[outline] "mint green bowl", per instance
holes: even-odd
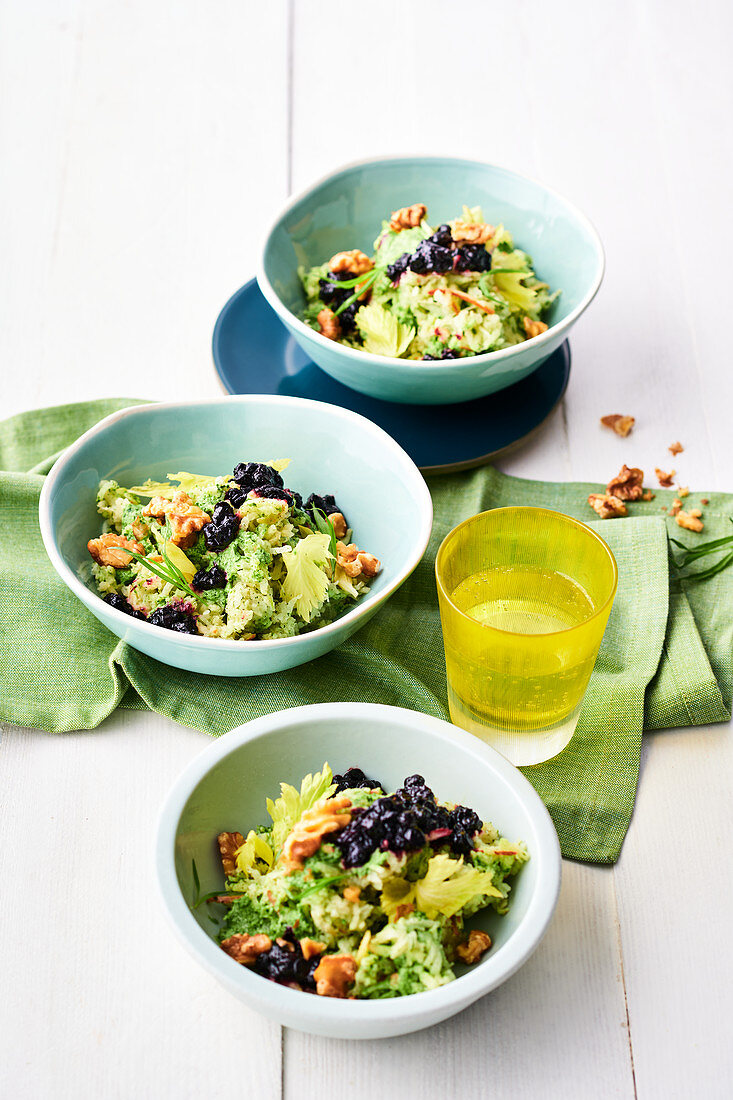
[[[132,646],[162,662],[194,672],[227,676],[248,676],[276,672],[308,662],[332,650],[366,623],[412,572],[425,553],[432,525],[432,503],[425,481],[408,455],[381,429],[362,416],[336,406],[291,397],[248,395],[198,402],[136,406],[111,414],[89,431],[59,457],[44,483],[39,506],[40,526],[46,550],[60,577],[102,623]],[[123,485],[139,484],[147,478],[164,479],[169,472],[181,470],[210,475],[227,474],[239,461],[264,461],[289,457],[288,485],[302,492],[333,492],[352,525],[357,543],[377,556],[384,566],[366,595],[335,623],[293,638],[247,642],[184,635],[140,621],[109,606],[95,591],[86,541],[98,534],[102,525],[94,504],[99,480],[113,478]]]
[[[484,396],[510,386],[535,370],[567,337],[572,326],[594,298],[603,277],[604,255],[599,236],[587,218],[571,203],[547,187],[505,169],[475,161],[452,158],[414,156],[363,161],[337,170],[291,200],[269,232],[257,278],[262,294],[307,354],[327,373],[356,391],[389,401],[417,404],[454,403]],[[537,274],[553,288],[563,290],[548,316],[548,331],[512,348],[455,360],[426,362],[379,356],[343,346],[322,336],[300,319],[306,301],[296,269],[326,262],[335,252],[358,247],[370,255],[383,221],[394,209],[417,202],[427,204],[429,221],[434,227],[458,215],[463,204],[482,207],[487,222],[503,222],[513,234],[517,245],[531,254]]]
[[[363,703],[328,703],[290,709],[259,718],[219,738],[196,757],[178,779],[166,801],[159,824],[156,853],[157,875],[165,909],[178,937],[194,959],[234,996],[278,1023],[315,1034],[350,1039],[388,1038],[431,1026],[458,1013],[508,979],[536,950],[553,915],[560,887],[561,863],[558,839],[548,811],[529,781],[494,749],[447,722],[407,709]],[[335,1000],[286,988],[250,972],[221,951],[206,906],[190,908],[197,891],[192,867],[195,860],[201,895],[221,889],[224,881],[215,837],[222,831],[246,831],[266,821],[265,797],[277,797],[280,781],[299,785],[303,776],[320,769],[326,760],[336,773],[357,765],[395,791],[407,775],[421,773],[440,799],[470,806],[509,838],[525,840],[531,857],[513,881],[510,910],[504,918],[489,910],[472,918],[470,926],[484,929],[492,938],[493,946],[478,965],[463,969],[455,981],[431,991],[385,1000]]]

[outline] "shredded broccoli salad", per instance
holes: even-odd
[[[469,807],[438,802],[421,775],[410,776],[394,794],[386,794],[383,785],[354,767],[335,777],[327,763],[321,772],[304,778],[300,790],[283,783],[279,799],[266,801],[271,823],[247,832],[223,832],[217,837],[225,878],[224,888],[194,900],[194,907],[206,903],[223,916],[219,938],[223,951],[261,976],[318,995],[363,999],[391,998],[433,989],[454,980],[456,964],[474,965],[492,948],[487,932],[466,929],[465,920],[488,908],[503,916],[509,910],[510,880],[530,857],[523,842],[508,840]]]
[[[298,271],[307,298],[303,319],[320,333],[345,345],[380,355],[417,360],[433,360],[463,357],[510,347],[541,334],[549,327],[543,318],[560,291],[553,292],[534,273],[531,257],[515,245],[510,231],[503,226],[486,224],[480,207],[463,207],[463,215],[433,230],[425,219],[428,210],[420,203],[393,213],[390,221],[384,221],[371,257],[358,249],[338,253],[322,265]]]
[[[366,591],[381,565],[377,558],[356,546],[346,519],[332,495],[311,494],[305,502],[298,491],[285,488],[281,473],[290,463],[238,463],[231,477],[202,476],[183,472],[168,475],[169,480],[124,488],[111,479],[100,482],[96,507],[104,522],[102,534],[86,544],[93,559],[92,572],[99,594],[115,609],[156,626],[194,635],[245,641],[286,638],[327,625],[350,608]]]

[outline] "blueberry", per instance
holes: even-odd
[[[489,271],[491,268],[491,255],[483,245],[467,244],[458,248],[455,258],[455,271]]]
[[[249,492],[251,491],[249,487],[234,486],[229,488],[225,494],[225,499],[229,501],[233,508],[239,508],[243,506],[247,498]]]
[[[293,501],[292,494],[287,490],[273,485],[260,487],[254,490],[256,497],[267,499],[277,499],[286,501],[290,505]]]
[[[398,281],[407,269],[410,261],[410,254],[406,251],[393,263],[387,266],[387,274],[389,278],[393,283]]]
[[[227,576],[226,572],[217,565],[213,565],[209,570],[199,569],[195,574],[192,580],[191,585],[195,590],[200,591],[222,588],[226,585]]]
[[[215,552],[219,552],[226,548],[237,536],[241,521],[233,511],[229,501],[224,500],[217,503],[213,509],[211,522],[205,525],[203,529],[205,544],[208,550]]]
[[[192,615],[180,608],[173,605],[166,605],[152,612],[148,619],[149,623],[177,632],[189,634],[198,634],[195,620]]]
[[[128,615],[133,618],[141,620],[146,620],[146,615],[141,611],[134,609],[124,597],[116,593],[110,593],[104,597],[104,601],[114,608]]]
[[[283,487],[284,483],[281,475],[272,467],[262,463],[240,463],[234,468],[232,479],[241,486],[250,489],[268,485]]]
[[[340,313],[338,318],[341,324],[342,332],[349,332],[356,329],[355,315],[364,303],[358,300],[358,299],[348,306]]]
[[[294,506],[300,510],[304,509],[303,508],[303,499],[301,494],[294,490],[290,489],[286,491],[288,491],[293,499]]]
[[[332,494],[319,495],[312,492],[305,502],[304,509],[311,519],[315,522],[314,508],[317,508],[327,516],[335,512],[342,512]]]
[[[315,992],[316,984],[313,975],[320,961],[320,953],[308,960],[304,958],[301,946],[294,934],[292,928],[288,928],[279,938],[280,942],[273,943],[270,949],[257,957],[254,964],[254,971],[267,979],[283,984],[295,984],[304,990]]]
[[[436,273],[443,273],[451,270],[453,266],[453,253],[451,249],[425,240],[420,243],[410,259],[409,266],[412,271],[419,274]]]
[[[336,786],[336,793],[344,790],[361,788],[372,789],[384,789],[381,783],[373,779],[368,778],[362,770],[358,768],[353,767],[348,769],[342,774],[333,775],[333,780]]]
[[[437,228],[428,240],[444,247],[451,247],[452,241],[452,234],[450,226],[445,223]]]
[[[481,830],[482,822],[478,814],[470,808],[463,806],[457,806],[450,814],[452,828],[453,832],[450,840],[450,844],[453,851],[460,854],[468,854],[473,848],[473,837]]]
[[[355,277],[352,272],[345,271],[341,272],[328,272],[327,278],[323,279],[319,279],[319,297],[326,304],[335,309],[350,297],[354,292],[353,288],[345,288],[343,289],[333,285],[334,281],[350,280]]]

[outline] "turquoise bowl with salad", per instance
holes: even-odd
[[[357,414],[335,406],[291,397],[249,395],[202,402],[141,405],[115,412],[87,432],[58,459],[44,483],[39,508],[41,531],[50,560],[67,586],[102,623],[132,646],[162,662],[195,672],[233,677],[277,673],[328,653],[366,623],[415,568],[425,552],[432,525],[432,504],[426,484],[411,459],[384,431]]]
[[[267,235],[257,281],[266,299],[303,349],[323,370],[352,389],[387,401],[417,404],[457,403],[497,392],[533,372],[567,337],[570,329],[595,296],[603,277],[604,257],[599,236],[584,214],[551,189],[503,168],[474,161],[440,157],[402,157],[359,162],[332,173],[290,201]]]
[[[428,1027],[456,1014],[509,978],[537,948],[550,922],[560,889],[561,861],[557,837],[546,807],[524,776],[490,747],[447,722],[406,709],[362,703],[331,703],[295,708],[262,717],[216,740],[187,767],[168,796],[159,824],[156,859],[163,904],[177,934],[194,959],[238,999],[282,1025],[337,1038],[368,1039],[390,1037]]]

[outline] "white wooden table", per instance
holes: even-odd
[[[574,332],[571,389],[542,436],[501,465],[518,476],[607,480],[624,459],[650,470],[668,463],[695,489],[731,488],[733,384],[729,352],[729,258],[733,252],[730,187],[731,9],[725,1],[501,4],[479,0],[357,3],[113,0],[3,0],[0,40],[0,256],[2,413],[105,395],[200,399],[221,392],[209,356],[211,331],[220,306],[254,272],[261,232],[286,195],[342,162],[374,154],[438,150],[495,161],[540,178],[577,202],[594,219],[607,248],[608,272],[599,297]],[[379,1043],[332,1042],[277,1028],[231,999],[182,952],[162,920],[153,885],[151,849],[157,811],[173,779],[208,739],[156,716],[120,712],[96,732],[54,736],[7,727],[2,738],[0,885],[0,1095],[22,1098],[327,1098],[577,1097],[714,1098],[733,1094],[730,836],[733,751],[728,726],[663,732],[645,737],[638,802],[621,858],[613,869],[566,863],[559,909],[546,940],[524,970],[473,1009],[430,1032]],[[597,427],[600,414],[635,414],[636,431],[627,441]],[[686,449],[674,462],[665,448],[678,438]]]

